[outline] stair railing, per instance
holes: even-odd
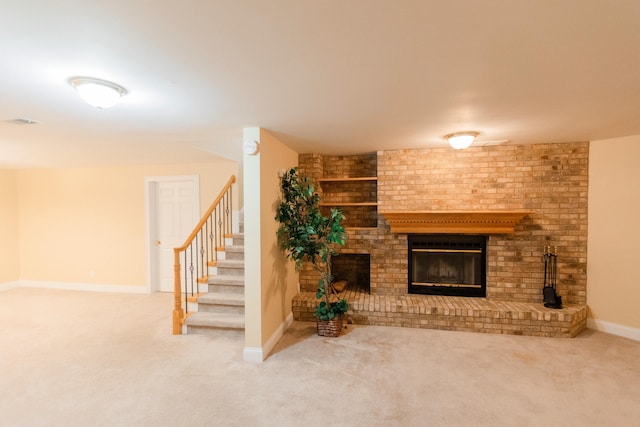
[[[182,326],[188,314],[188,297],[196,297],[199,291],[197,286],[201,283],[208,283],[208,267],[217,265],[217,250],[223,250],[225,243],[225,238],[232,234],[232,185],[237,180],[233,174],[218,196],[203,216],[183,245],[174,249],[174,299],[173,322],[173,334],[178,335],[182,333]]]

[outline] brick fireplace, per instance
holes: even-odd
[[[301,172],[311,177],[327,205],[344,205],[348,238],[341,254],[368,254],[370,275],[367,295],[353,295],[351,318],[356,323],[378,324],[550,336],[574,336],[585,327],[586,313],[587,202],[588,184],[588,143],[474,147],[461,151],[444,148],[384,151],[360,156],[323,156],[316,154],[301,154],[299,161]],[[409,295],[407,287],[408,273],[408,232],[395,230],[384,213],[442,212],[525,212],[509,232],[496,231],[486,235],[486,298],[467,298],[451,296]],[[543,248],[550,245],[558,247],[558,291],[566,306],[561,311],[542,307]],[[309,294],[315,291],[317,280],[312,269],[303,269],[300,275],[301,293],[294,301],[294,318],[309,321],[309,307],[316,306]],[[342,181],[337,178],[355,178],[363,179]]]

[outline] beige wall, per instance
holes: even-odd
[[[200,175],[201,211],[205,210],[232,174],[237,174],[237,166],[234,162],[222,160],[214,163],[161,166],[142,166],[84,169],[53,169],[23,170],[18,172],[19,218],[20,280],[116,285],[146,286],[147,273],[145,191],[145,176]]]
[[[297,165],[298,154],[283,144],[267,132],[257,128],[245,129],[245,139],[250,138],[260,140],[260,153],[255,156],[244,155],[245,235],[245,263],[246,326],[245,343],[247,348],[270,350],[269,345],[292,311],[291,302],[297,291],[298,277],[291,262],[287,261],[278,246],[276,237],[277,223],[274,218],[275,214],[275,206],[279,197],[279,171]]]
[[[0,279],[0,284],[19,280],[19,258],[18,229],[19,219],[17,181],[17,172],[12,170],[0,170]]]
[[[589,199],[587,302],[592,319],[640,329],[640,311],[637,306],[640,299],[640,290],[638,274],[638,264],[640,229],[637,224],[640,210],[640,192],[638,188],[640,181],[640,135],[622,138],[595,141],[590,144]]]
[[[263,337],[269,339],[277,329],[292,311],[291,301],[297,293],[299,279],[292,263],[285,258],[277,243],[276,232],[279,224],[275,220],[275,208],[280,195],[279,184],[279,171],[298,165],[298,154],[280,142],[262,129],[261,134],[261,146],[265,148],[262,155],[261,174],[261,211],[262,225],[261,229],[262,267],[262,329]]]

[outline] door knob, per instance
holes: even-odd
[[[161,241],[160,240],[156,240],[155,244],[158,245],[162,244],[161,243]]]

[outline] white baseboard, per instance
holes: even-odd
[[[17,287],[26,287],[50,289],[72,290],[79,291],[105,292],[122,293],[136,293],[140,294],[149,293],[148,287],[144,286],[115,285],[101,284],[90,284],[70,282],[54,282],[42,281],[20,280]]]
[[[258,363],[262,363],[268,356],[285,332],[293,322],[293,313],[290,313],[287,317],[266,342],[262,348],[252,347],[245,347],[243,354],[243,360],[247,362]]]
[[[12,282],[0,283],[0,291],[8,290],[11,289],[16,288],[20,286],[20,283],[16,281],[14,282]]]
[[[256,347],[245,347],[243,351],[243,359],[245,362],[258,363],[262,363],[265,358],[263,355],[263,349]]]
[[[266,342],[263,347],[265,355],[265,359],[269,355],[277,343],[282,337],[286,331],[291,325],[293,322],[293,313],[289,313],[287,317],[283,322]]]
[[[631,339],[636,341],[640,341],[640,329],[627,326],[623,325],[616,324],[611,322],[591,318],[587,318],[587,328],[623,337]]]

